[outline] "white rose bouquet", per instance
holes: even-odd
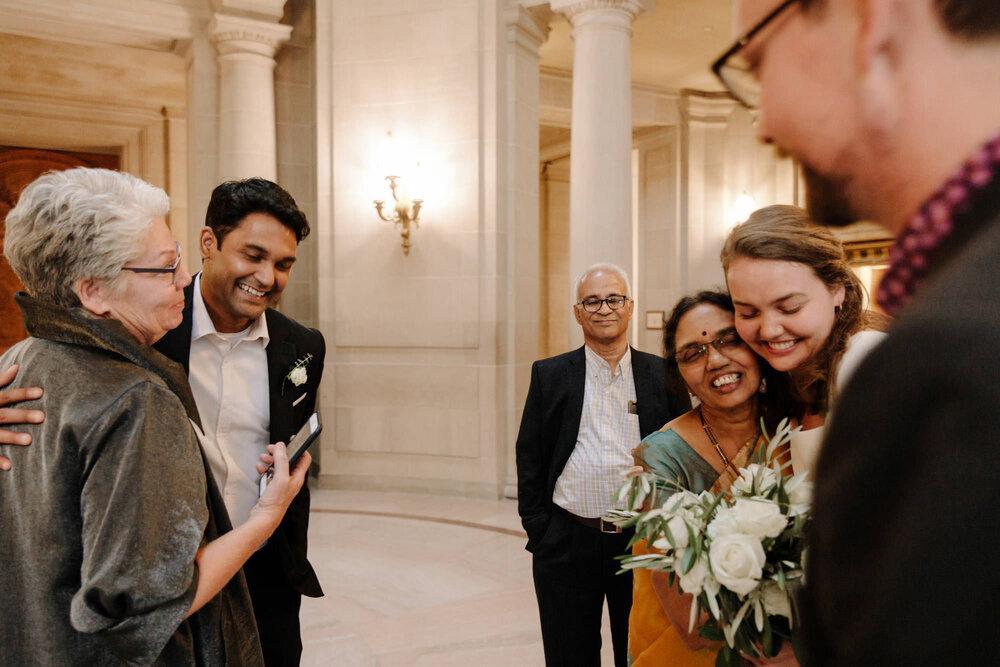
[[[688,630],[692,632],[699,617],[706,614],[709,620],[698,629],[700,637],[725,643],[717,659],[716,665],[742,665],[741,653],[751,657],[774,657],[785,640],[792,640],[797,630],[794,593],[802,585],[804,538],[809,522],[812,485],[803,473],[792,475],[789,462],[781,462],[776,454],[785,448],[791,434],[787,420],[782,421],[766,447],[760,447],[729,490],[716,496],[707,491],[697,495],[678,488],[676,482],[646,472],[634,476],[620,489],[617,500],[626,503],[627,510],[612,510],[607,518],[620,526],[636,528],[632,543],[645,539],[658,553],[619,556],[623,569],[646,568],[669,573],[671,585],[676,582],[682,592],[694,595]]]

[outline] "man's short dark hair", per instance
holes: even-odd
[[[251,178],[224,182],[214,189],[206,214],[206,225],[214,232],[219,247],[227,234],[238,226],[245,217],[253,213],[263,213],[272,216],[295,234],[297,242],[301,242],[310,232],[309,223],[304,213],[299,209],[291,195],[277,184],[262,178]]]
[[[972,40],[996,38],[1000,37],[1000,4],[995,0],[932,0],[935,12],[947,31],[955,37]],[[803,8],[821,7],[826,4],[827,0],[800,0]]]

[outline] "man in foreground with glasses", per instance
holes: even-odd
[[[540,616],[546,664],[579,667],[600,666],[602,608],[606,597],[616,666],[626,666],[628,622],[632,590],[632,574],[615,575],[621,565],[614,557],[626,553],[631,533],[602,520],[632,463],[631,451],[643,437],[691,407],[687,396],[670,397],[666,388],[662,358],[629,348],[627,330],[634,306],[625,272],[612,264],[596,264],[577,277],[574,315],[583,332],[585,346],[571,352],[535,362],[516,445],[519,514],[529,539],[526,547],[533,555],[533,575]]]
[[[213,191],[199,241],[203,269],[185,290],[184,321],[155,345],[158,350],[185,367],[203,424],[202,446],[235,527],[247,521],[259,495],[256,465],[269,442],[287,441],[314,411],[326,348],[321,332],[305,327],[274,310],[296,260],[297,245],[310,231],[307,219],[290,194],[273,182],[255,178],[222,183]],[[321,586],[306,557],[309,498],[308,485],[304,485],[272,537],[244,566],[261,640],[265,665],[298,665],[302,649],[298,616],[302,595],[321,597]]]
[[[1000,618],[995,597],[1000,581],[993,555],[1000,524],[997,498],[1000,487],[1000,384],[996,383],[1000,327],[1000,8],[995,0],[802,0],[786,2],[739,0],[737,27],[746,34],[713,67],[734,97],[758,111],[757,132],[760,140],[778,145],[802,163],[811,215],[832,226],[865,219],[882,223],[898,237],[877,296],[882,309],[898,317],[887,337],[861,364],[838,399],[818,463],[811,544],[801,608],[807,663],[819,665],[967,665],[996,663],[992,638]]]

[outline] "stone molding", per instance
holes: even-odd
[[[681,114],[684,119],[690,121],[697,121],[709,123],[726,123],[738,103],[725,92],[709,92],[686,89],[681,91],[680,106]]]
[[[551,0],[550,5],[552,10],[563,14],[576,28],[580,23],[588,22],[588,17],[604,16],[625,19],[630,23],[642,12],[652,10],[655,6],[655,0]]]
[[[514,43],[537,56],[540,46],[548,40],[550,30],[549,23],[552,12],[541,8],[528,9],[519,5],[507,7],[504,11],[504,21],[506,28],[508,42]]]
[[[211,40],[221,56],[246,53],[255,54],[273,59],[278,48],[291,37],[292,27],[283,24],[221,14],[215,14],[207,29]]]
[[[266,19],[271,19],[276,22],[283,17],[285,0],[211,0],[212,9],[216,12],[224,14],[238,14],[246,16],[254,16]]]

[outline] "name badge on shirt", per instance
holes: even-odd
[[[637,402],[633,400],[628,400],[628,414],[638,415],[637,408]]]

